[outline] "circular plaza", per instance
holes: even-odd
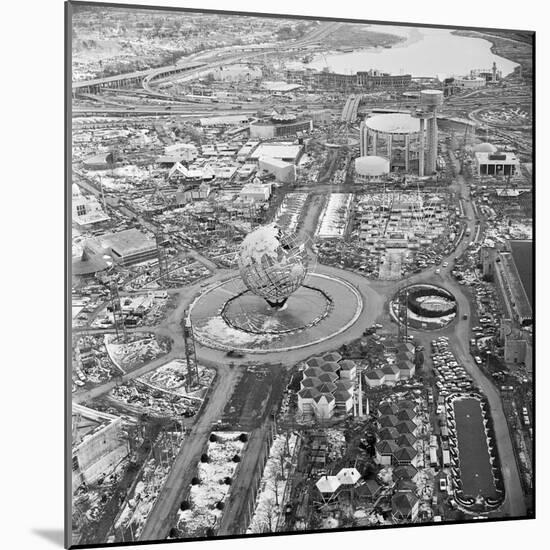
[[[303,285],[291,295],[290,299],[280,308],[273,308],[262,298],[247,290],[228,300],[223,307],[221,315],[226,324],[235,329],[259,335],[265,334],[278,335],[292,333],[315,326],[330,313],[334,302],[323,290],[307,285]]]
[[[302,286],[290,295],[283,307],[273,309],[260,297],[250,292],[237,274],[202,290],[191,303],[189,313],[196,342],[201,346],[218,350],[237,351],[249,354],[265,354],[297,350],[328,341],[350,329],[358,320],[365,306],[364,300],[359,289],[345,278],[346,272],[339,270],[338,274],[317,272],[308,274]]]

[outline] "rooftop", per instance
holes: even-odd
[[[339,390],[343,390],[348,391],[352,389],[354,384],[350,380],[344,379],[340,379],[335,382],[335,384]]]
[[[378,422],[380,426],[385,427],[396,426],[399,422],[399,420],[395,415],[391,414],[390,415],[386,415],[382,416],[378,419]]]
[[[340,365],[338,363],[330,361],[325,361],[327,362],[324,362],[318,367],[321,371],[326,372],[336,372],[340,369]]]
[[[378,437],[380,441],[391,441],[396,440],[399,436],[399,434],[395,428],[391,426],[383,428],[378,432]]]
[[[381,441],[376,444],[376,448],[379,453],[382,454],[393,454],[398,448],[397,444],[394,441],[388,440],[384,441]]]
[[[270,157],[270,159],[294,159],[298,157],[302,147],[301,145],[287,144],[269,144],[260,144],[251,155],[251,159],[259,159],[262,157]]]
[[[389,162],[386,158],[377,156],[363,156],[355,159],[355,170],[359,175],[370,176],[377,176],[384,175],[389,173]]]
[[[354,485],[362,477],[359,473],[356,468],[344,468],[337,474],[337,478],[342,485]]]
[[[72,407],[72,411],[73,447],[77,446],[85,439],[102,428],[112,423],[119,418],[107,413],[101,412],[73,403]]]
[[[398,407],[394,404],[386,402],[381,404],[380,404],[378,408],[380,415],[393,414],[394,414],[398,411]]]
[[[337,364],[340,366],[341,370],[352,370],[356,368],[356,364],[354,361],[346,359],[347,360],[342,360]]]
[[[309,366],[311,367],[309,367],[303,371],[303,374],[304,378],[307,377],[317,377],[323,372],[317,367]]]
[[[401,492],[394,495],[392,499],[392,511],[394,515],[407,516],[411,513],[414,506],[418,500],[416,496],[410,492]]]
[[[356,490],[356,494],[368,496],[372,497],[377,495],[383,487],[374,479],[369,479],[363,484],[359,486]]]
[[[420,123],[418,118],[415,118],[408,114],[400,113],[392,113],[388,114],[382,114],[373,116],[365,120],[366,126],[370,129],[378,132],[394,134],[408,134],[415,133],[420,131]]]
[[[413,479],[417,475],[418,471],[413,465],[409,464],[404,464],[406,465],[402,465],[395,467],[392,473],[394,480],[403,479]]]
[[[394,455],[395,455],[396,459],[400,461],[403,460],[412,460],[417,454],[416,450],[413,447],[409,446],[404,446],[395,451]]]
[[[259,158],[259,162],[265,163],[273,167],[280,168],[286,168],[289,166],[293,166],[289,163],[284,161],[279,158],[275,158],[267,156],[263,156]]]
[[[384,374],[381,369],[375,369],[369,371],[365,373],[365,377],[372,380],[379,380],[383,378],[384,378]]]
[[[338,379],[338,375],[336,373],[332,372],[323,372],[317,376],[322,382],[332,382]]]
[[[299,397],[303,399],[312,399],[320,395],[318,391],[314,388],[304,388],[298,392]]]
[[[111,248],[122,256],[152,249],[156,247],[155,242],[146,235],[135,228],[119,231],[121,232],[106,234],[96,238],[104,249]]]
[[[400,434],[413,433],[417,427],[415,423],[411,421],[403,421],[396,425],[396,428]]]
[[[482,164],[488,164],[486,163],[497,164],[501,164],[505,163],[510,164],[520,164],[515,154],[508,152],[497,153],[493,152],[484,152],[475,152],[475,156],[477,161]]]
[[[316,486],[321,493],[332,493],[336,491],[340,486],[340,482],[336,476],[323,476],[317,481]]]
[[[200,118],[200,122],[201,126],[229,125],[248,123],[249,115],[245,114],[237,114],[235,115],[216,116]]]

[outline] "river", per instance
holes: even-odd
[[[308,64],[294,63],[294,68],[309,68],[321,70],[326,66],[334,73],[347,74],[374,69],[393,74],[411,74],[415,77],[456,76],[468,75],[472,69],[490,69],[494,61],[504,77],[512,72],[518,64],[492,53],[490,42],[484,39],[460,36],[453,34],[451,29],[445,29],[373,25],[365,28],[371,31],[389,33],[403,37],[406,40],[390,48],[380,47],[358,50],[348,53],[333,53],[316,55]]]

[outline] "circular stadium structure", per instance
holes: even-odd
[[[441,287],[435,285],[419,283],[407,287],[399,291],[390,303],[390,315],[400,323],[407,323],[408,327],[417,330],[435,330],[447,327],[457,316],[457,305],[456,300],[452,293]]]
[[[388,159],[390,171],[402,171],[407,172],[418,171],[419,159],[422,136],[420,119],[406,113],[389,113],[375,115],[362,121],[360,129],[361,151],[361,156],[382,156]]]
[[[365,121],[367,128],[373,132],[390,135],[408,135],[418,133],[420,130],[420,124],[418,119],[408,114],[402,113],[391,113],[387,114],[381,114],[370,117]]]
[[[377,181],[388,174],[390,170],[390,164],[387,158],[377,156],[362,156],[355,159],[355,180],[368,182],[373,181]]]

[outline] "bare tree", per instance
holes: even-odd
[[[275,506],[278,507],[279,505],[279,482],[285,477],[282,477],[278,472],[275,477],[274,481],[272,481],[271,486],[275,494]]]
[[[265,511],[265,515],[261,524],[261,528],[263,532],[273,532],[274,522],[274,518],[275,520],[277,514],[275,505],[272,500],[268,500],[264,509]]]

